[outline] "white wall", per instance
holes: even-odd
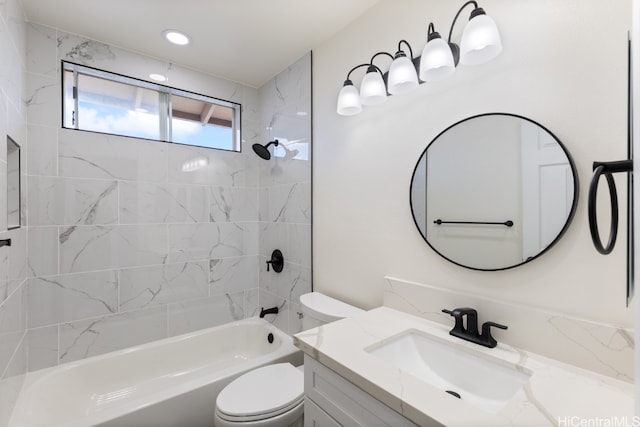
[[[381,304],[383,276],[387,275],[556,311],[569,315],[626,326],[632,325],[632,310],[625,308],[625,237],[610,257],[599,256],[591,244],[586,217],[586,198],[593,160],[619,160],[626,157],[626,115],[627,31],[631,25],[629,1],[605,2],[590,0],[520,0],[484,0],[480,5],[495,19],[502,35],[504,51],[487,65],[461,67],[445,81],[424,85],[410,94],[391,97],[384,105],[368,108],[359,116],[341,117],[335,113],[336,97],[348,70],[381,50],[395,52],[397,41],[405,37],[414,47],[416,56],[423,47],[429,20],[446,37],[452,19],[462,2],[413,0],[382,1],[339,34],[314,50],[314,288],[368,309]],[[414,165],[427,144],[442,130],[465,117],[488,112],[509,112],[531,118],[549,129],[566,145],[576,164],[580,180],[580,199],[573,223],[558,244],[540,258],[518,268],[497,272],[479,272],[461,268],[441,258],[424,243],[413,222],[409,206],[409,188]],[[385,57],[378,57],[382,69],[388,69]],[[458,41],[463,25],[459,25],[453,35]],[[362,75],[354,72],[356,85]],[[626,193],[624,184],[618,192]],[[462,23],[469,13],[463,12]]]

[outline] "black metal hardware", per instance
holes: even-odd
[[[0,247],[7,246],[11,246],[12,241],[11,241],[10,237],[9,239],[4,239],[0,240]]]
[[[284,263],[284,258],[282,252],[277,249],[272,252],[271,260],[266,261],[267,265],[267,271],[271,271],[270,270],[269,266],[271,265],[276,273],[280,273],[283,269]]]
[[[274,335],[271,333],[269,333],[267,337],[267,339],[270,344],[273,343],[274,339]]]
[[[265,145],[262,145],[257,143],[253,144],[252,148],[253,148],[254,152],[260,157],[265,160],[269,160],[271,158],[271,154],[268,149],[269,146],[273,145],[277,147],[279,145],[279,141],[276,139],[272,141],[271,141]]]
[[[264,307],[261,308],[261,311],[259,316],[260,318],[264,318],[266,314],[278,314],[279,310],[277,306],[267,309],[264,309]]]
[[[494,327],[506,330],[509,327],[493,322],[485,322],[482,326],[482,332],[478,333],[477,312],[474,308],[463,307],[452,310],[442,309],[443,312],[448,314],[455,318],[455,325],[449,334],[476,344],[491,348],[497,347],[497,341],[491,336],[491,327]],[[467,318],[465,327],[463,319],[465,315]]]
[[[450,390],[446,390],[446,393],[453,395],[453,396],[459,398],[457,399],[461,399],[461,398],[460,394],[454,391]]]
[[[593,162],[593,168],[594,172],[592,178],[589,189],[588,206],[588,214],[590,231],[592,240],[595,247],[598,252],[604,255],[610,254],[615,246],[617,237],[618,223],[618,200],[616,186],[612,174],[622,172],[633,172],[633,160],[622,160],[624,161],[600,162]],[[596,206],[598,185],[599,179],[603,174],[607,181],[609,192],[611,207],[611,221],[608,242],[606,246],[603,245],[599,235]]]
[[[468,224],[491,225],[503,225],[508,227],[512,227],[514,224],[513,220],[509,220],[502,222],[484,222],[462,221],[447,221],[439,219],[435,220],[434,219],[434,224],[440,225],[443,224]]]

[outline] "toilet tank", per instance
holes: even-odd
[[[347,317],[353,316],[364,312],[364,310],[317,292],[311,292],[300,296],[300,302],[303,315],[302,324],[303,330],[307,330],[316,327]]]

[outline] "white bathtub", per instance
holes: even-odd
[[[86,359],[80,361],[29,373],[17,402],[9,427],[81,427],[92,426],[111,427],[176,426],[193,427],[213,425],[215,399],[224,386],[241,374],[256,367],[274,363],[288,361],[297,366],[302,364],[302,355],[293,345],[290,337],[262,319],[253,318]],[[268,342],[268,333],[274,334],[273,344]]]

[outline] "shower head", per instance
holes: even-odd
[[[269,145],[274,145],[277,147],[279,143],[277,139],[270,142],[263,146],[263,145],[257,143],[252,146],[253,149],[256,154],[260,157],[265,160],[269,160],[271,158],[271,154],[268,149]]]

